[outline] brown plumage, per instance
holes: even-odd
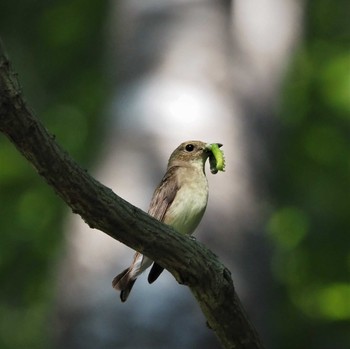
[[[209,149],[205,143],[198,141],[189,141],[181,144],[172,154],[169,160],[167,170],[161,182],[154,192],[148,212],[153,217],[171,226],[180,233],[187,234],[192,234],[199,223],[204,213],[207,204],[208,194],[208,187],[204,167],[206,161],[210,153]],[[148,277],[148,282],[153,283],[160,275],[164,268],[138,252],[136,252],[131,266],[115,277],[112,283],[113,287],[121,292],[120,297],[122,302],[126,301],[137,278],[140,274],[153,264]]]

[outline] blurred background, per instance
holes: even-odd
[[[266,348],[344,349],[350,347],[350,57],[349,2],[345,0],[332,1],[224,0],[124,0],[104,2],[95,0],[19,1],[1,0],[0,5],[0,34],[21,84],[28,104],[65,149],[85,168],[119,195],[146,211],[153,191],[163,175],[169,155],[182,141],[193,139],[224,143],[227,171],[213,176],[208,172],[210,196],[206,214],[196,233],[197,239],[213,250],[231,271],[237,291]],[[123,305],[111,285],[112,278],[130,263],[133,251],[100,232],[89,228],[64,205],[4,136],[0,136],[0,349],[34,348],[220,348],[217,338],[205,325],[205,320],[188,289],[177,284],[169,273],[164,273],[154,285],[149,286],[144,276],[138,280],[128,301]]]

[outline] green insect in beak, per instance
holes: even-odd
[[[209,160],[211,173],[215,174],[219,171],[225,171],[225,160],[223,152],[220,148],[223,145],[219,143],[210,143],[212,144],[207,144],[206,147],[210,151]]]

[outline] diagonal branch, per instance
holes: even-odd
[[[27,107],[24,101],[15,75],[10,66],[0,42],[0,131],[6,135],[24,157],[34,166],[37,171],[74,212],[80,215],[91,228],[96,228],[156,261],[172,273],[178,282],[188,285],[200,305],[209,325],[215,332],[222,344],[223,348],[252,349],[262,348],[257,334],[247,318],[235,292],[229,270],[222,265],[214,254],[203,245],[178,233],[127,202],[93,178],[72,159],[57,143],[52,135],[44,127]]]

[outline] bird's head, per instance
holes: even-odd
[[[223,153],[220,149],[223,145],[219,143],[207,143],[199,141],[187,141],[180,144],[173,152],[169,160],[168,167],[173,166],[194,163],[198,164],[204,167],[206,161],[209,157],[210,163],[210,168],[213,175],[219,171],[217,170],[224,171],[225,163]]]

